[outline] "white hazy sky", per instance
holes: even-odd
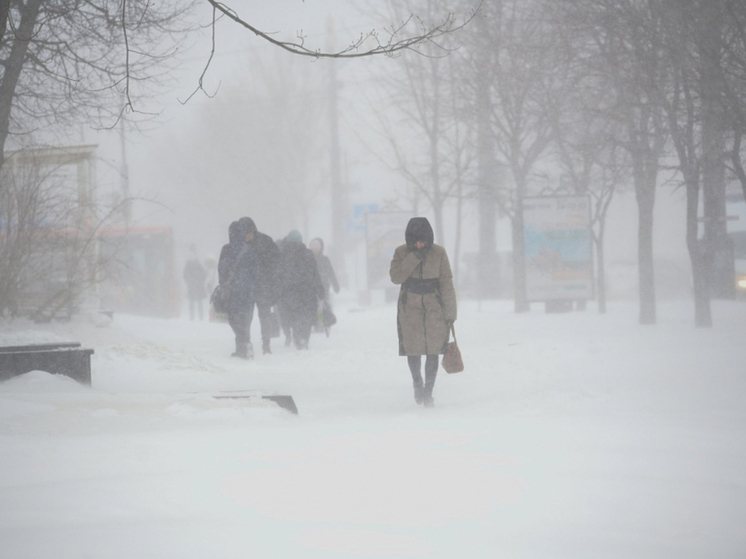
[[[217,27],[216,52],[204,82],[206,91],[218,94],[212,99],[199,92],[185,104],[180,103],[193,92],[210,53],[210,34],[206,29],[186,53],[173,77],[173,84],[158,100],[156,109],[160,114],[157,124],[150,126],[145,134],[127,133],[127,152],[131,191],[146,196],[156,195],[169,209],[168,213],[146,205],[138,212],[141,219],[172,222],[183,237],[183,245],[200,241],[194,231],[215,226],[220,230],[219,239],[223,238],[227,223],[207,224],[205,218],[184,194],[183,173],[191,175],[186,180],[193,180],[196,166],[207,176],[214,177],[218,174],[204,152],[187,152],[178,148],[185,146],[186,138],[201,136],[206,112],[213,112],[226,105],[230,93],[261,77],[255,65],[257,57],[272,57],[276,64],[296,64],[312,73],[327,75],[326,62],[303,59],[283,52],[224,18]],[[233,6],[239,16],[279,38],[292,39],[299,33],[305,35],[308,47],[330,49],[329,25],[333,23],[337,45],[343,45],[375,27],[369,16],[357,10],[351,2],[332,0],[280,0],[276,2],[242,2]],[[382,62],[368,59],[342,65],[338,77],[342,84],[340,110],[360,105],[360,97],[351,81],[361,80],[366,68]],[[109,162],[98,170],[102,182],[115,186],[120,181],[110,170],[119,166],[121,152],[118,133],[97,134],[102,157]],[[360,131],[351,131],[344,115],[340,123],[346,168],[356,164],[350,160],[371,159],[356,137]],[[312,235],[328,235],[329,228],[323,212],[328,203],[318,196],[322,214],[308,233]],[[208,241],[200,248],[204,253],[212,250],[216,237],[207,234]],[[259,226],[276,236],[287,231],[271,231],[271,224],[262,225],[257,218]],[[209,22],[211,9],[205,4],[201,20]],[[349,176],[349,171],[344,171],[351,182],[359,181],[361,177]],[[239,215],[251,214],[250,209],[244,209]],[[232,140],[227,133],[224,140],[229,145]],[[239,105],[225,110],[240,111]],[[381,189],[371,182],[373,192]],[[364,194],[361,202],[369,201]],[[359,165],[370,165],[364,161]]]
[[[193,242],[203,256],[215,256],[225,239],[229,222],[243,215],[252,215],[261,229],[276,237],[286,234],[289,226],[277,223],[245,203],[225,197],[219,189],[240,188],[245,178],[239,171],[240,161],[217,157],[221,151],[238,150],[236,134],[207,131],[218,120],[240,115],[241,106],[231,101],[242,88],[249,89],[264,79],[256,65],[257,57],[279,67],[290,67],[323,82],[329,63],[286,54],[224,18],[218,25],[216,54],[205,80],[206,91],[218,93],[213,99],[199,93],[182,105],[194,90],[211,49],[209,29],[194,38],[194,45],[183,54],[172,84],[158,99],[159,120],[145,134],[127,133],[127,147],[131,192],[148,197],[154,196],[167,207],[140,204],[136,216],[144,222],[171,225],[176,229],[177,267]],[[351,185],[350,203],[381,203],[393,196],[402,180],[379,161],[377,154],[383,152],[380,135],[374,130],[376,112],[389,110],[385,103],[376,102],[374,71],[385,72],[395,68],[396,61],[379,57],[338,63],[340,90],[340,128],[343,157],[343,179]],[[310,48],[329,48],[328,22],[333,21],[338,49],[372,28],[383,29],[382,22],[369,12],[356,8],[354,3],[341,0],[277,0],[272,2],[248,1],[232,4],[238,15],[279,38],[289,39],[302,32]],[[658,195],[656,257],[676,263],[674,273],[688,274],[684,232],[683,195],[665,187]],[[634,263],[636,256],[636,215],[633,195],[618,198],[612,206],[608,230],[608,262]],[[118,187],[119,179],[114,170],[120,166],[121,154],[118,132],[96,133],[89,132],[86,141],[98,141],[103,162],[98,168],[102,190]],[[329,194],[318,183],[328,180],[328,176],[309,177],[310,187],[322,188],[309,205],[309,222],[295,225],[309,237],[330,235]],[[462,252],[478,251],[476,234],[476,208],[469,209]],[[508,249],[510,242],[508,227],[498,230],[498,247]],[[209,22],[211,10],[205,1],[200,18]],[[328,150],[315,155],[327,169]],[[206,137],[215,138],[208,151],[205,147]],[[221,211],[206,206],[204,196]]]

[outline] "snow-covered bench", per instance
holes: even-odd
[[[32,371],[39,370],[54,374],[61,374],[87,385],[91,385],[91,374],[90,357],[95,350],[80,348],[81,344],[76,342],[67,343],[35,344],[21,346],[14,346],[0,347],[0,382]]]

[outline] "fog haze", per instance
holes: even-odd
[[[369,204],[406,210],[433,217],[427,201],[412,202],[407,196],[407,183],[396,169],[386,126],[405,141],[411,133],[402,124],[396,100],[382,84],[403,74],[403,58],[419,56],[411,51],[393,58],[379,57],[337,61],[300,57],[278,49],[224,18],[217,24],[215,53],[203,80],[204,91],[195,91],[212,49],[209,28],[192,37],[192,45],[180,54],[178,67],[170,76],[170,85],[143,110],[154,108],[160,113],[140,131],[126,131],[126,154],[130,193],[148,200],[134,203],[133,225],[168,225],[175,229],[177,268],[194,244],[202,257],[214,257],[227,239],[227,224],[244,215],[252,216],[261,230],[278,239],[298,228],[307,240],[318,235],[331,241],[330,142],[330,66],[336,66],[342,183],[347,191],[347,206]],[[374,28],[381,29],[391,21],[378,10],[345,2],[302,2],[287,0],[272,3],[248,2],[237,13],[277,38],[292,39],[302,33],[305,43],[324,50],[338,49]],[[684,233],[684,196],[673,187],[661,189],[655,211],[655,255],[669,271],[661,271],[662,296],[666,296],[670,281],[673,295],[680,296],[690,282]],[[607,247],[611,283],[618,282],[617,295],[634,296],[634,271],[636,256],[636,205],[629,187],[618,191],[609,209]],[[118,129],[106,132],[81,131],[81,139],[99,143],[101,193],[121,187],[122,140]],[[464,205],[461,255],[478,252],[478,207],[475,200]],[[456,244],[456,227],[453,207],[446,207],[443,235],[450,251]],[[510,224],[504,216],[498,220],[496,239],[498,250],[511,251]],[[349,229],[347,267],[351,269],[360,258],[361,233]]]
[[[192,22],[202,26],[159,63],[152,96],[137,95],[121,120],[124,34],[155,13],[174,16],[170,2],[12,0],[5,36],[0,35],[0,140],[9,51],[26,41],[55,63],[55,31],[87,29],[79,52],[94,52],[117,68],[94,76],[109,88],[76,90],[76,72],[58,78],[27,56],[28,80],[11,96],[16,117],[5,143],[0,188],[0,557],[238,559],[471,558],[743,558],[746,510],[746,208],[737,172],[746,155],[746,7],[730,0],[484,0],[484,19],[467,20],[478,0],[417,0],[403,35],[417,36],[442,22],[448,8],[465,28],[395,54],[340,60],[288,53],[223,16],[216,21],[213,50],[210,3],[198,0]],[[375,29],[381,40],[409,16],[409,1],[287,0],[225,0],[225,5],[272,38],[337,53]],[[36,7],[44,17],[34,41],[9,31],[24,10]],[[707,80],[712,52],[692,37],[731,47],[717,80]],[[155,50],[131,55],[146,67],[170,34],[142,39]],[[695,130],[687,153],[674,141]],[[734,87],[715,96],[708,86]]]

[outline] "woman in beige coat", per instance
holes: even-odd
[[[405,232],[406,244],[397,248],[391,263],[390,276],[393,283],[401,286],[398,304],[397,319],[400,355],[406,355],[413,380],[415,401],[428,407],[433,405],[432,394],[437,372],[439,355],[445,352],[450,326],[457,318],[457,305],[450,264],[444,248],[434,244],[433,229],[426,218],[419,217],[410,219]],[[421,355],[426,355],[424,384],[421,373]]]

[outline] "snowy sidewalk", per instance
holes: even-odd
[[[93,388],[38,372],[0,384],[0,557],[167,557],[192,558],[215,557],[514,557],[518,558],[647,557],[742,557],[746,547],[743,520],[746,516],[746,304],[717,302],[714,307],[716,326],[708,331],[693,328],[690,302],[660,304],[658,326],[637,326],[635,304],[614,303],[605,317],[593,312],[546,316],[538,305],[529,315],[514,315],[508,302],[462,302],[458,329],[467,371],[457,375],[439,374],[433,410],[415,407],[405,360],[397,355],[395,308],[339,309],[340,323],[328,338],[315,333],[308,353],[284,348],[281,338],[273,341],[274,354],[247,363],[229,357],[233,345],[228,325],[117,316],[107,329],[81,323],[38,326],[17,323],[0,325],[0,343],[74,339],[93,349]],[[212,395],[234,390],[294,395],[300,416],[253,401],[212,399]]]

